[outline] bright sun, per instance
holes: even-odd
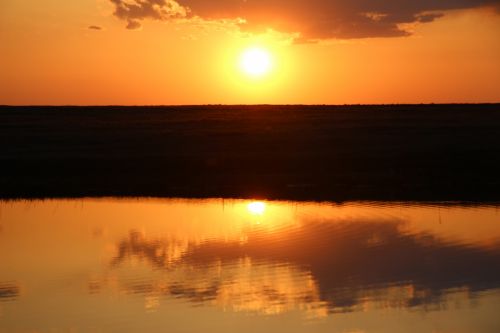
[[[272,59],[270,53],[266,49],[254,47],[245,50],[241,55],[240,62],[240,66],[242,71],[249,76],[254,77],[261,77],[269,73],[272,68]]]

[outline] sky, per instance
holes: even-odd
[[[0,104],[17,105],[73,105],[286,104],[458,103],[500,102],[500,0],[351,0],[347,1],[337,0],[120,0],[0,0]],[[263,51],[269,64],[262,75],[252,75],[242,68],[242,60],[249,49]]]

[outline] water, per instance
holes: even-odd
[[[497,206],[474,206],[360,203],[332,204],[230,200],[85,199],[81,200],[14,201],[0,202],[0,332],[454,332],[500,332],[500,215]]]

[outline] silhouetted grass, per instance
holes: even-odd
[[[27,197],[132,196],[197,197],[261,197],[285,199],[328,200],[442,200],[495,201],[500,199],[500,104],[485,105],[303,106],[201,106],[165,107],[0,107],[0,196],[4,198]]]

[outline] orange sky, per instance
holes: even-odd
[[[498,10],[471,5],[469,9],[457,9],[451,5],[439,11],[443,17],[423,17],[429,7],[415,9],[409,22],[405,23],[399,8],[388,8],[388,17],[394,17],[399,30],[390,25],[380,26],[380,18],[372,18],[368,25],[356,30],[351,27],[352,15],[349,8],[343,8],[341,20],[323,30],[304,18],[317,19],[318,10],[298,16],[298,11],[280,11],[270,5],[267,11],[259,7],[235,11],[222,0],[213,2],[221,8],[207,8],[206,3],[192,0],[179,2],[191,11],[179,19],[162,16],[156,19],[148,11],[143,16],[119,15],[112,0],[34,1],[3,0],[0,4],[0,104],[219,104],[261,103],[306,104],[466,102],[500,102],[500,17]],[[259,79],[246,77],[237,66],[241,51],[254,46],[268,49],[274,59],[273,71]],[[248,24],[238,24],[240,15]],[[313,5],[318,7],[322,1],[314,0]],[[402,35],[398,37],[383,37],[389,34]],[[497,6],[497,1],[483,1]],[[270,27],[277,30],[263,32]]]

